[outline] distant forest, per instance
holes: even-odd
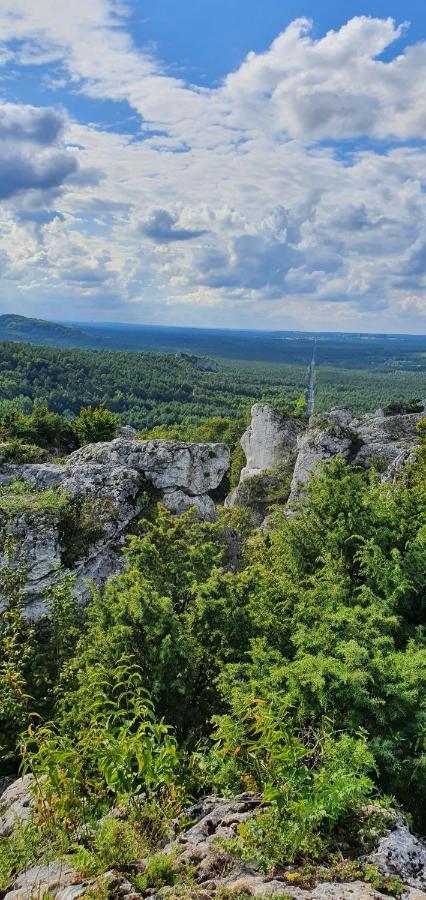
[[[56,349],[25,344],[3,343],[0,347],[0,407],[16,401],[25,411],[34,399],[44,400],[51,411],[73,416],[78,414],[82,406],[105,404],[109,410],[120,414],[121,421],[139,429],[148,429],[158,425],[180,424],[185,421],[196,423],[217,416],[240,418],[248,415],[251,404],[261,398],[280,403],[290,403],[303,395],[307,372],[304,366],[251,363],[220,364],[218,372],[200,371],[191,357],[154,353],[141,353],[69,349]]]
[[[305,337],[303,353],[294,347],[296,360],[281,363],[217,358],[217,371],[204,371],[197,368],[197,357],[186,354],[80,349],[63,349],[12,342],[0,343],[0,411],[12,403],[27,412],[35,399],[42,399],[51,410],[71,417],[78,414],[82,406],[104,404],[108,409],[119,414],[122,422],[144,430],[157,426],[201,422],[216,416],[247,420],[252,402],[263,400],[287,406],[304,395],[308,366],[312,353],[312,340],[307,349]],[[342,341],[335,340],[335,362],[327,365],[322,358],[323,350],[316,345],[315,411],[319,412],[334,405],[348,405],[357,413],[375,409],[392,401],[426,397],[425,356],[402,341],[389,359],[381,348],[375,355],[369,344],[364,359]]]

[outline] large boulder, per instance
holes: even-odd
[[[407,414],[385,415],[381,409],[376,412],[353,422],[360,440],[360,448],[356,456],[356,463],[366,466],[376,465],[383,473],[384,478],[389,477],[393,470],[398,460],[407,459],[417,441],[417,424],[425,412]]]

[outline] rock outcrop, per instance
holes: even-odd
[[[425,414],[426,404],[424,400],[421,412],[389,414],[383,409],[356,419],[348,409],[337,407],[326,413],[311,416],[308,423],[304,425],[298,420],[282,414],[266,404],[254,404],[251,424],[240,440],[246,456],[246,466],[242,469],[239,486],[226,498],[226,505],[252,509],[253,524],[259,525],[266,516],[271,505],[278,501],[282,504],[286,501],[289,512],[304,490],[310,475],[322,465],[338,455],[349,462],[365,467],[377,466],[383,480],[393,480],[399,476],[407,462],[413,459],[413,451],[417,442],[416,425]],[[277,478],[285,485],[290,471],[291,479],[289,490],[280,497]]]
[[[10,900],[31,900],[37,898],[49,897],[58,900],[72,900],[83,893],[87,887],[82,880],[75,868],[65,861],[60,859],[56,859],[44,865],[37,865],[18,875],[6,896]]]
[[[252,416],[250,425],[241,438],[241,445],[246,457],[246,464],[241,473],[241,481],[273,469],[277,464],[281,464],[294,452],[301,429],[300,423],[295,419],[278,411],[269,405],[263,404],[254,404],[251,412]]]
[[[147,441],[119,438],[112,441],[89,445],[71,454],[63,464],[47,463],[21,464],[3,463],[0,467],[0,484],[4,489],[17,481],[25,484],[34,496],[27,508],[12,515],[0,510],[0,536],[4,548],[8,539],[16,546],[12,558],[16,563],[24,562],[27,573],[26,595],[28,615],[37,618],[44,609],[43,592],[55,580],[59,566],[64,571],[72,571],[76,579],[76,593],[84,600],[88,593],[87,582],[92,579],[101,587],[110,575],[121,570],[123,562],[121,550],[127,535],[141,517],[149,494],[153,495],[175,514],[179,514],[194,506],[202,519],[213,520],[216,515],[215,503],[210,495],[220,484],[229,466],[229,450],[224,444],[196,444],[156,440]],[[52,489],[68,499],[68,510],[64,519],[64,511],[40,507],[37,501],[43,491]],[[86,512],[86,531],[79,526],[79,515]]]
[[[403,891],[401,900],[425,900],[426,845],[413,835],[398,816],[388,816],[392,825],[371,854],[359,860],[354,881],[338,881],[316,880],[314,873],[309,888],[295,883],[294,866],[284,867],[271,874],[261,872],[254,862],[242,862],[225,847],[223,842],[237,836],[239,826],[259,812],[261,800],[259,794],[246,793],[233,797],[210,796],[203,798],[185,811],[185,819],[192,824],[163,847],[163,852],[171,855],[183,877],[179,892],[189,900],[212,899],[218,896],[287,897],[296,900],[383,900],[390,895],[386,892],[386,877],[397,875],[400,880],[398,887]],[[47,893],[58,900],[70,900],[89,891],[90,896],[103,884],[107,895],[115,900],[137,900],[158,894],[153,888],[140,892],[134,887],[133,878],[146,870],[146,861],[143,857],[127,864],[124,872],[113,870],[106,872],[97,883],[82,879],[70,863],[57,859],[47,864],[39,864],[16,876],[5,896],[5,900],[27,900]],[[361,878],[366,865],[385,877],[383,888],[377,889]],[[176,886],[161,889],[161,897],[175,896]],[[189,864],[192,872],[190,885],[184,880]],[[119,810],[113,810],[109,816],[122,818],[126,815]]]
[[[406,824],[399,821],[394,829],[380,839],[378,846],[367,858],[368,863],[378,868],[379,871],[385,875],[397,875],[411,887],[420,890],[426,891],[426,844],[412,834]]]
[[[425,402],[421,413],[387,415],[381,410],[358,419],[353,418],[350,410],[343,408],[333,408],[328,413],[311,416],[306,433],[298,439],[297,456],[291,487],[290,504],[300,495],[312,472],[316,471],[321,464],[328,461],[337,455],[351,463],[365,467],[370,467],[374,464],[382,474],[382,480],[390,480],[395,473],[395,466],[399,460],[399,470],[410,455],[417,441],[416,434],[417,422],[424,416]]]

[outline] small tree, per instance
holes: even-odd
[[[80,444],[81,445],[103,441],[108,441],[113,439],[116,434],[120,419],[118,415],[112,413],[101,404],[93,409],[92,406],[84,407],[80,410],[79,417],[74,421],[73,426]]]

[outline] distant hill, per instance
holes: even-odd
[[[68,347],[88,347],[93,346],[93,339],[80,328],[75,326],[63,325],[40,319],[32,318],[14,314],[0,315],[0,341],[30,342],[35,344]]]

